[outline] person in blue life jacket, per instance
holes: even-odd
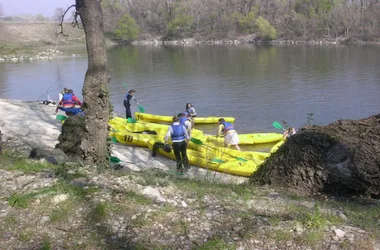
[[[56,113],[58,112],[58,108],[59,109],[65,112],[65,114],[69,116],[76,115],[83,112],[81,108],[76,107],[77,105],[82,106],[82,102],[75,96],[72,89],[66,89],[66,93],[63,94],[62,98],[58,104],[56,109]]]
[[[165,144],[167,144],[170,135],[172,142],[172,147],[175,155],[176,161],[176,167],[178,172],[183,173],[183,170],[189,169],[189,163],[187,155],[187,146],[189,142],[190,138],[184,125],[180,124],[179,120],[180,120],[178,116],[173,116],[173,120],[172,118],[173,123],[172,125],[168,127],[168,130],[164,138]]]
[[[219,124],[217,136],[221,136],[223,133],[224,137],[224,143],[225,147],[230,147],[228,146],[232,145],[238,150],[240,150],[239,144],[238,146],[239,140],[238,135],[234,127],[234,125],[228,122],[226,122],[224,118],[221,118],[218,120]]]
[[[191,116],[186,112],[182,113],[179,113],[178,115],[179,119],[179,123],[185,126],[186,129],[189,135],[190,138],[191,136],[191,131],[193,127],[192,125],[193,125],[192,123]]]
[[[132,118],[131,107],[131,100],[134,99],[134,94],[137,92],[133,89],[129,90],[128,91],[124,98],[123,104],[126,110],[126,119],[131,118]]]

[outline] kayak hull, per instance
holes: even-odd
[[[137,120],[141,121],[150,122],[160,122],[171,123],[172,121],[173,116],[159,115],[144,113],[139,112],[135,112],[135,116]],[[194,117],[194,123],[197,124],[216,124],[221,117]],[[227,121],[225,122],[229,122],[234,123],[235,119],[236,118],[230,117],[222,117]]]

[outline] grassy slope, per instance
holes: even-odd
[[[343,238],[338,243],[339,248],[350,249],[371,249],[373,240],[379,240],[380,207],[352,202],[346,202],[306,199],[279,193],[267,188],[245,185],[229,185],[215,183],[209,180],[192,180],[185,178],[178,178],[156,171],[136,173],[109,170],[99,174],[73,166],[59,167],[18,157],[6,152],[0,158],[0,170],[2,174],[0,182],[0,208],[1,214],[0,235],[10,236],[0,243],[0,248],[9,249],[16,249],[28,247],[44,249],[55,249],[61,247],[69,249],[122,249],[127,244],[137,249],[163,249],[185,247],[178,239],[190,237],[206,227],[211,227],[212,236],[206,232],[200,234],[201,239],[189,241],[196,249],[235,249],[239,244],[249,249],[257,248],[262,249],[277,247],[291,249],[310,247],[321,248],[334,237],[331,228],[342,228],[347,231],[354,226],[356,231],[354,241]],[[171,203],[159,204],[144,196],[138,187],[157,187],[166,197],[178,201],[185,200],[188,206],[176,206]],[[73,185],[73,180],[93,180],[82,187]],[[342,219],[335,212],[337,208],[347,216],[347,220]],[[67,195],[68,199],[54,202],[61,195]],[[178,238],[173,243],[172,238]],[[216,216],[212,214],[217,210]]]

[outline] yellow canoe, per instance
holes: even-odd
[[[128,145],[131,145],[148,148],[148,143],[146,143],[150,140],[155,140],[157,139],[157,135],[151,134],[135,133],[127,132],[121,132],[111,131],[110,134],[111,137],[115,137],[118,142]]]
[[[285,143],[285,139],[282,140],[277,143],[271,148],[270,153],[273,153],[277,151],[279,147],[280,147]]]
[[[239,140],[239,145],[250,145],[263,143],[267,143],[276,142],[282,140],[283,136],[282,134],[276,133],[254,133],[250,134],[238,134]],[[207,139],[208,142],[211,142],[217,145],[222,146],[224,142],[224,137],[208,136]]]
[[[121,132],[125,132],[140,133],[145,131],[146,132],[153,132],[153,131],[163,138],[167,132],[169,125],[167,124],[161,124],[145,122],[138,121],[135,123],[128,123],[127,124],[126,119],[121,119],[115,118],[109,121],[109,123],[110,127],[117,131]],[[191,134],[191,136],[202,137],[204,136],[203,131],[201,130],[196,129],[192,129]]]
[[[141,121],[152,122],[164,122],[168,123],[172,122],[172,116],[159,115],[143,113],[139,112],[135,112],[135,116],[137,120]],[[213,124],[218,123],[218,121],[222,116],[220,117],[195,117],[193,121],[197,124]],[[235,118],[231,117],[223,117],[226,121],[227,122],[231,122],[232,124],[235,120]]]
[[[214,159],[202,158],[202,152],[194,150],[188,149],[187,154],[189,161],[190,165],[192,165],[219,172],[234,175],[247,177],[252,175],[258,168],[258,164],[253,161],[247,161],[243,162],[238,160],[223,162],[223,160],[218,162]],[[169,153],[160,148],[156,150],[160,154],[168,158],[175,160],[174,152],[172,151]],[[157,141],[151,139],[148,143],[149,149],[152,150],[154,145]]]
[[[239,159],[250,160],[255,161],[258,165],[262,163],[268,156],[269,158],[270,153],[263,152],[247,151],[241,151],[229,148],[221,147],[220,147],[208,142],[204,142],[201,144],[194,143],[193,141],[190,141],[189,147],[194,150],[202,152],[203,155],[211,154],[215,157],[222,157],[229,156],[235,158],[235,160]]]

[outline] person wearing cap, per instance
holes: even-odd
[[[131,118],[132,118],[131,107],[131,99],[134,99],[133,95],[137,92],[133,89],[129,90],[128,91],[124,98],[123,104],[126,110],[126,119]]]

